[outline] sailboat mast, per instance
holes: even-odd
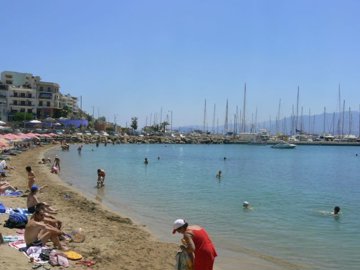
[[[325,134],[326,130],[325,132],[326,128],[325,126],[326,120],[326,107],[324,107],[323,122],[323,132],[324,136]]]
[[[341,114],[341,96],[340,85],[339,83],[338,92],[338,129],[337,131],[338,135],[341,135],[341,117],[342,119]]]
[[[295,127],[295,133],[297,132],[296,130],[298,129],[298,125],[299,109],[299,87],[298,85],[297,95],[297,99],[296,112]]]
[[[349,107],[349,129],[348,134],[350,135],[352,131],[352,118],[351,107]]]
[[[311,109],[309,108],[308,123],[308,133],[311,134],[312,134],[311,131]]]
[[[345,113],[345,100],[343,100],[343,108],[342,115],[341,130],[341,136],[345,135],[344,134],[344,127]]]
[[[213,113],[212,129],[212,133],[215,133],[215,124],[216,110],[216,104],[214,104]]]
[[[203,127],[203,132],[207,131],[206,130],[206,100],[205,98],[204,107],[204,112]]]
[[[226,105],[225,118],[224,131],[225,135],[228,131],[228,98],[226,101]]]
[[[246,82],[244,88],[244,93],[243,108],[243,112],[242,127],[242,132],[245,132],[246,130]]]

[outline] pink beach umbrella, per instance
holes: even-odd
[[[4,148],[8,147],[8,144],[5,143],[0,141],[0,148]]]
[[[20,139],[17,135],[9,133],[4,135],[3,134],[3,138],[7,139],[8,140],[16,140]]]

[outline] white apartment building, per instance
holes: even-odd
[[[36,118],[43,119],[49,117],[56,118],[59,113],[64,107],[66,104],[74,113],[78,111],[77,100],[78,99],[69,95],[64,96],[59,92],[60,87],[59,84],[51,82],[43,82],[39,76],[34,76],[29,73],[23,73],[8,71],[1,72],[0,93],[0,119],[4,121],[11,120],[17,112],[32,113]]]

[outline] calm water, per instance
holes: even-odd
[[[257,260],[262,261],[266,264],[274,264],[276,269],[359,269],[360,227],[360,178],[359,174],[360,156],[360,147],[300,146],[292,150],[273,149],[268,146],[238,145],[132,145],[110,145],[106,146],[85,145],[81,154],[77,153],[76,147],[72,146],[69,152],[57,152],[62,160],[62,169],[61,176],[76,187],[122,213],[145,225],[162,240],[178,242],[179,236],[171,235],[171,227],[174,219],[182,217],[193,223],[203,225],[211,235],[219,251],[218,265],[223,269],[238,269],[239,262],[235,259],[244,253]],[[104,168],[107,173],[105,189],[95,189],[97,168]],[[336,204],[342,208],[341,218],[337,219],[325,213],[331,211]],[[241,205],[245,199],[253,205],[253,210],[244,211]],[[222,170],[223,177],[220,182],[215,176],[218,170]],[[143,162],[145,156],[150,160],[146,167]]]

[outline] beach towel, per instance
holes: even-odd
[[[7,214],[18,213],[26,215],[31,215],[31,214],[28,210],[27,208],[6,208],[6,212]]]
[[[5,213],[6,212],[6,208],[1,202],[0,204],[0,213]]]
[[[24,240],[24,235],[5,235],[3,236],[3,240],[5,243],[14,242],[15,242],[19,240]]]
[[[13,242],[9,242],[9,244],[8,245],[18,250],[22,248],[26,248],[26,244],[24,240],[20,240]]]
[[[6,190],[5,192],[0,194],[0,196],[16,197],[20,197],[24,194],[23,193],[22,191],[14,191]]]

